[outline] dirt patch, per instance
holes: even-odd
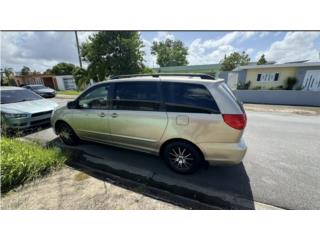
[[[1,209],[88,209],[164,209],[181,209],[180,207],[145,196],[136,192],[130,191],[112,184],[92,177],[86,174],[71,168],[66,167],[61,170],[53,173],[46,177],[35,181],[18,188],[2,196],[1,197]]]
[[[84,173],[80,172],[74,175],[74,180],[78,181],[82,181],[89,178],[90,176]]]
[[[287,113],[291,113],[301,115],[311,116],[320,115],[320,107],[311,107],[295,106],[275,105],[252,104],[244,104],[244,107],[246,111],[273,112]]]

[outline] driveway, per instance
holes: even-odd
[[[73,151],[74,161],[69,164],[83,171],[96,175],[114,174],[134,180],[151,183],[153,187],[170,191],[174,193],[206,203],[212,204],[222,208],[253,209],[260,208],[261,203],[287,209],[320,209],[320,149],[320,116],[317,111],[301,109],[297,111],[277,111],[273,109],[262,108],[254,109],[247,107],[248,123],[244,136],[248,146],[248,151],[241,165],[228,167],[212,167],[202,169],[194,175],[183,176],[170,171],[159,158],[142,153],[86,142],[79,146],[70,148],[62,144],[56,137],[51,129],[45,130],[25,136],[25,138],[53,143]],[[60,100],[58,104],[64,104],[67,100]]]

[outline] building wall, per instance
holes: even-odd
[[[272,68],[252,69],[247,69],[246,80],[246,82],[251,81],[250,88],[251,89],[258,86],[259,86],[263,89],[268,89],[272,87],[276,87],[281,86],[285,87],[286,86],[286,82],[288,77],[296,77],[297,72],[299,68],[289,67],[287,68],[285,67],[281,68]],[[279,77],[278,81],[262,82],[264,81],[257,81],[257,75],[262,73],[279,73]]]
[[[65,80],[63,79],[72,79],[75,86],[73,89],[77,89],[75,82],[75,81],[72,75],[64,75],[60,76],[57,76],[55,77],[56,79],[58,90],[67,90],[65,84]]]
[[[295,90],[236,90],[233,91],[237,98],[239,100],[245,103],[265,104],[286,105],[309,106],[320,106],[320,92],[305,91]]]
[[[297,84],[298,87],[301,87],[304,80],[305,75],[308,70],[320,70],[320,66],[318,67],[302,67],[298,69],[297,74],[296,76],[298,81]]]

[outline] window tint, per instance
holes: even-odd
[[[40,96],[29,90],[25,89],[21,90],[5,90],[1,91],[1,104],[15,103],[20,102],[26,101],[30,101],[42,99]]]
[[[116,83],[115,86],[114,96],[113,103],[113,108],[119,110],[126,110],[147,111],[158,111],[160,107],[160,96],[158,90],[158,82],[122,82],[120,83]]]
[[[274,81],[278,81],[279,77],[279,73],[276,73],[275,76]]]
[[[90,91],[85,94],[86,95],[81,96],[78,102],[79,107],[83,109],[108,109],[109,105],[108,99],[109,93],[109,85],[104,85],[97,87]]]
[[[166,105],[166,110],[169,112],[181,112],[202,113],[218,113],[220,112],[217,105],[212,96],[205,86],[198,84],[176,83],[163,83],[163,90],[164,98]]]

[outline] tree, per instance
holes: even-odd
[[[21,75],[29,75],[31,72],[30,68],[26,66],[22,66],[24,67],[21,69]]]
[[[87,69],[89,77],[96,81],[102,81],[108,76],[112,75],[127,74],[133,74],[140,73],[144,67],[143,60],[143,53],[141,50],[143,45],[138,32],[130,31],[101,31],[89,37],[89,40],[81,45],[81,55],[84,61],[89,64]]]
[[[170,39],[166,39],[165,41],[156,42],[156,41],[153,42],[153,46],[151,48],[151,54],[156,55],[157,57],[157,64],[161,66],[159,67],[176,66],[184,66],[188,64],[188,62],[186,58],[188,54],[188,48],[184,46],[182,41],[178,40],[175,41]]]
[[[257,65],[261,65],[266,64],[268,63],[266,59],[265,60],[265,56],[263,53],[257,63]]]
[[[57,65],[53,66],[52,70],[51,68],[51,73],[59,76],[60,75],[72,75],[72,73],[73,73],[75,69],[75,65],[74,64],[62,62],[63,63],[58,63]],[[47,72],[49,70],[48,68]]]
[[[14,73],[12,68],[5,68],[4,70],[4,74],[1,78],[1,86],[16,85],[14,79]]]
[[[87,70],[84,69],[79,67],[76,67],[73,73],[73,76],[78,87],[78,88],[83,89],[84,89],[89,82],[90,80],[90,78]]]
[[[221,68],[220,66],[221,71],[230,71],[237,67],[238,65],[242,66],[244,65],[248,65],[250,61],[250,58],[248,54],[247,54],[243,51],[241,54],[237,52],[235,52],[233,53],[228,56],[225,55],[224,59],[221,62]]]
[[[152,69],[148,67],[144,67],[141,72],[144,74],[153,73],[154,73],[153,69]]]

